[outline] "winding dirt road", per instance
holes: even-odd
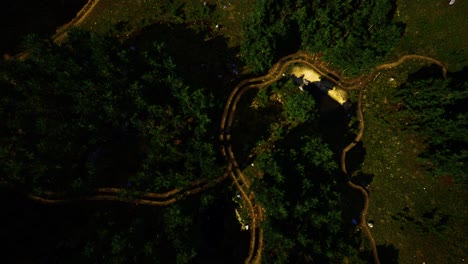
[[[347,178],[347,185],[351,188],[359,191],[363,195],[364,205],[360,215],[360,221],[359,225],[365,235],[369,239],[375,263],[380,263],[374,239],[367,225],[366,217],[369,204],[369,197],[368,190],[352,182],[346,168],[346,154],[362,139],[364,130],[364,120],[362,108],[363,93],[365,85],[380,71],[396,67],[409,60],[418,60],[436,64],[441,67],[445,78],[446,68],[442,63],[434,59],[418,55],[408,55],[401,57],[398,61],[377,66],[371,73],[352,78],[344,78],[321,61],[319,57],[303,52],[299,52],[284,57],[274,64],[266,75],[245,80],[238,84],[231,93],[226,103],[221,121],[219,139],[221,143],[221,152],[227,161],[227,167],[224,175],[212,181],[204,180],[194,181],[190,186],[183,188],[177,188],[164,193],[147,193],[135,200],[130,201],[122,200],[119,195],[125,190],[117,188],[103,188],[97,189],[94,195],[71,200],[67,199],[61,199],[59,194],[46,191],[42,197],[30,195],[31,199],[41,203],[50,204],[67,203],[79,200],[110,201],[128,202],[156,206],[167,206],[185,197],[205,190],[230,177],[244,200],[249,212],[251,221],[250,226],[250,242],[248,255],[244,263],[261,263],[263,248],[263,231],[260,224],[264,219],[264,208],[255,201],[255,195],[250,188],[250,181],[240,169],[231,145],[231,130],[236,112],[237,105],[242,96],[250,89],[262,89],[278,81],[291,65],[300,65],[309,67],[320,75],[325,76],[337,86],[343,90],[359,90],[357,115],[359,120],[359,130],[354,140],[342,150],[341,159],[341,169]],[[81,24],[99,2],[99,0],[89,0],[79,12],[76,17],[66,24],[59,28],[52,38],[54,42],[59,43],[64,40],[69,29]]]
[[[68,31],[73,27],[79,26],[88,16],[100,1],[101,0],[88,0],[88,1],[72,20],[65,24],[61,26],[57,29],[55,34],[51,37],[52,41],[59,44],[60,43],[66,39]],[[14,56],[22,60],[29,56],[29,52],[22,52]]]
[[[231,145],[231,131],[238,103],[241,98],[248,90],[265,88],[279,80],[291,65],[298,65],[310,67],[320,75],[325,76],[337,86],[342,89],[347,90],[359,90],[357,115],[359,122],[359,130],[354,140],[342,150],[341,159],[341,169],[346,177],[347,185],[351,188],[357,190],[363,195],[364,201],[364,205],[360,215],[360,227],[370,243],[375,264],[380,262],[377,250],[376,244],[367,224],[366,217],[369,205],[369,197],[368,190],[361,186],[353,183],[347,171],[346,164],[346,154],[362,139],[365,125],[364,121],[362,105],[364,87],[382,70],[390,69],[396,67],[409,60],[418,60],[436,64],[442,68],[444,78],[446,74],[446,68],[442,63],[434,59],[418,55],[408,55],[401,57],[398,61],[377,66],[371,73],[361,75],[351,79],[342,77],[336,72],[327,67],[328,65],[322,62],[319,57],[302,52],[298,52],[284,57],[273,66],[266,75],[245,80],[238,84],[231,93],[226,103],[221,121],[219,139],[222,144],[221,149],[221,153],[227,159],[228,166],[226,170],[246,204],[249,212],[251,221],[250,226],[250,242],[248,255],[244,263],[260,263],[263,249],[263,231],[260,225],[264,218],[262,206],[255,201],[255,194],[250,188],[250,180],[246,178],[242,170],[240,169]]]
[[[79,26],[86,18],[96,6],[99,2],[101,0],[88,0],[88,1],[83,7],[71,21],[63,25],[57,29],[56,33],[52,36],[52,40],[57,43],[61,42],[66,38],[68,30],[73,27]]]
[[[341,169],[345,176],[349,187],[358,191],[363,195],[364,205],[360,215],[360,227],[370,243],[375,263],[380,263],[374,239],[367,225],[366,217],[369,204],[368,190],[352,182],[346,167],[346,154],[362,139],[364,130],[364,121],[362,105],[364,86],[381,71],[396,67],[409,60],[420,60],[440,65],[445,78],[446,68],[442,63],[431,58],[417,55],[410,55],[404,56],[395,62],[381,65],[377,67],[369,74],[350,79],[341,77],[334,71],[329,69],[326,64],[322,62],[318,56],[314,56],[304,52],[300,52],[284,57],[274,65],[266,75],[245,80],[238,84],[231,93],[226,103],[221,121],[219,139],[221,143],[221,153],[227,161],[227,167],[224,175],[214,180],[196,180],[191,185],[184,188],[178,188],[162,193],[147,193],[134,200],[122,200],[119,194],[124,193],[126,189],[114,188],[100,188],[96,190],[94,195],[72,199],[63,199],[58,193],[46,192],[41,196],[29,195],[31,199],[44,204],[58,204],[85,200],[98,201],[115,201],[154,206],[167,206],[189,195],[196,194],[214,186],[225,179],[230,177],[245,202],[250,215],[250,241],[248,255],[244,263],[261,263],[263,248],[263,231],[260,224],[264,219],[264,208],[255,201],[255,195],[250,188],[250,181],[240,169],[231,145],[231,130],[239,100],[248,90],[265,88],[279,80],[291,65],[303,65],[311,68],[321,75],[326,77],[343,90],[359,90],[357,115],[359,120],[359,130],[354,140],[342,150],[341,159]]]

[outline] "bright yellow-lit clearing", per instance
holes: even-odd
[[[340,104],[344,104],[348,99],[348,96],[346,91],[336,87],[333,87],[333,89],[328,91],[328,94],[329,96]]]
[[[296,66],[292,68],[291,74],[293,74],[297,77],[299,77],[302,75],[304,75],[304,79],[310,82],[313,82],[320,81],[320,75],[312,69],[307,67],[302,67]]]
[[[320,77],[321,77],[317,72],[312,69],[308,67],[304,67],[296,66],[292,68],[291,73],[292,74],[299,78],[303,75],[304,79],[310,82],[316,82],[320,81]],[[346,91],[336,87],[333,87],[333,89],[328,91],[329,96],[340,104],[344,104],[348,99],[348,95]]]

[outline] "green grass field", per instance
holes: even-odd
[[[458,71],[467,66],[468,62],[468,2],[457,0],[453,6],[448,5],[449,0],[413,0],[409,1],[399,0],[396,16],[396,19],[406,24],[405,34],[397,50],[396,54],[408,54],[412,53],[429,56],[442,61],[448,66],[449,71]]]
[[[366,157],[361,171],[375,175],[370,187],[371,197],[368,219],[375,222],[372,232],[378,245],[394,245],[399,263],[463,263],[468,247],[466,237],[466,230],[468,214],[468,207],[465,202],[467,195],[466,186],[450,183],[441,178],[435,178],[427,174],[418,159],[418,155],[424,147],[423,141],[407,130],[402,130],[395,116],[392,116],[391,89],[397,89],[398,85],[405,82],[408,73],[414,71],[421,66],[414,62],[409,62],[396,69],[383,73],[366,89],[364,101],[366,128],[363,140],[366,151]],[[405,34],[396,51],[395,57],[404,54],[417,54],[429,56],[439,60],[448,66],[449,71],[459,71],[468,66],[468,2],[459,0],[452,6],[448,6],[448,1],[426,0],[398,1],[397,19],[407,24]],[[381,260],[385,259],[387,252],[381,252]],[[393,83],[389,78],[396,78]]]
[[[401,131],[398,122],[391,113],[392,106],[389,102],[391,98],[390,89],[397,89],[395,82],[390,82],[389,78],[395,78],[397,82],[404,82],[406,77],[404,72],[408,67],[402,67],[396,71],[388,72],[381,75],[366,89],[364,101],[366,128],[363,140],[366,151],[366,157],[361,170],[365,173],[374,175],[373,181],[370,186],[371,198],[368,219],[374,221],[373,235],[378,245],[393,245],[399,253],[398,263],[461,263],[466,254],[466,243],[465,232],[467,212],[468,208],[463,197],[467,197],[467,193],[463,186],[451,185],[438,178],[428,175],[417,159],[424,145],[421,140],[407,131]],[[385,253],[381,253],[381,258],[385,260]]]

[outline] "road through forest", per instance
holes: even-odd
[[[356,146],[363,136],[365,124],[362,106],[364,88],[380,71],[396,67],[409,60],[420,60],[435,64],[441,67],[445,78],[446,72],[446,67],[440,62],[431,58],[417,55],[406,55],[401,57],[398,61],[378,66],[368,74],[363,74],[354,78],[343,78],[335,71],[330,69],[326,63],[322,62],[318,56],[303,52],[299,52],[284,57],[275,64],[271,68],[267,74],[263,76],[244,80],[235,87],[228,98],[221,121],[219,139],[222,144],[221,151],[222,155],[226,158],[228,164],[226,172],[229,175],[246,204],[250,215],[250,242],[248,255],[244,263],[261,263],[261,259],[263,248],[263,231],[259,224],[264,220],[264,210],[262,206],[255,201],[255,194],[250,188],[250,181],[239,167],[236,157],[232,150],[231,139],[231,134],[232,126],[236,112],[237,105],[242,96],[249,90],[266,88],[277,81],[286,74],[289,75],[287,71],[289,66],[296,65],[310,67],[320,75],[325,76],[337,86],[342,89],[347,90],[358,90],[357,115],[359,122],[359,130],[354,140],[342,150],[340,162],[341,169],[346,178],[346,183],[349,187],[358,191],[363,195],[364,203],[360,216],[360,221],[359,225],[370,243],[374,260],[374,263],[380,263],[377,250],[376,244],[367,224],[366,218],[369,205],[369,193],[367,189],[359,185],[353,183],[346,167],[346,156],[349,151]]]
[[[124,200],[119,196],[125,189],[115,188],[98,188],[92,196],[78,197],[72,200],[63,198],[58,194],[53,192],[44,192],[42,196],[30,195],[30,198],[40,203],[51,204],[67,203],[80,200],[107,201],[115,201],[156,206],[166,206],[186,197],[203,191],[230,177],[245,202],[249,212],[251,221],[250,226],[250,241],[248,253],[245,263],[261,263],[263,248],[263,231],[260,224],[264,219],[264,208],[255,201],[255,195],[250,188],[250,181],[240,169],[231,145],[231,131],[236,112],[237,104],[246,91],[253,89],[263,89],[279,80],[283,75],[288,73],[288,67],[292,65],[299,65],[311,68],[321,76],[325,76],[339,88],[350,91],[358,90],[357,114],[359,125],[359,130],[354,140],[342,150],[340,162],[341,169],[346,178],[347,185],[361,193],[364,199],[364,204],[361,212],[359,225],[370,243],[375,264],[380,263],[375,242],[366,221],[366,217],[369,204],[369,194],[367,189],[352,182],[346,167],[346,154],[362,139],[365,125],[362,106],[364,87],[381,71],[397,67],[408,60],[429,62],[440,66],[445,78],[446,68],[441,62],[428,57],[416,55],[405,55],[395,62],[379,65],[369,73],[360,75],[354,78],[343,78],[337,71],[330,69],[330,65],[321,61],[319,56],[303,52],[299,52],[284,57],[274,64],[266,75],[245,80],[239,83],[232,91],[225,105],[220,125],[219,139],[221,143],[221,153],[227,162],[226,170],[224,174],[218,178],[213,180],[202,179],[194,181],[188,186],[178,188],[162,193],[147,193],[134,200]],[[100,0],[89,0],[73,20],[58,29],[52,39],[58,43],[64,40],[68,29],[80,25]]]
[[[319,74],[326,77],[342,90],[358,90],[357,115],[359,122],[359,130],[354,140],[341,151],[341,169],[345,176],[347,186],[360,192],[363,196],[364,204],[360,214],[359,226],[370,243],[375,264],[380,263],[377,250],[376,244],[367,224],[366,218],[369,205],[369,194],[367,189],[352,182],[346,167],[346,155],[363,137],[365,123],[362,106],[364,87],[381,71],[396,67],[409,60],[420,60],[435,64],[441,67],[445,78],[446,68],[442,63],[431,58],[417,55],[408,55],[401,57],[398,61],[377,66],[371,73],[352,78],[344,78],[334,71],[328,68],[327,64],[321,61],[319,57],[303,52],[299,52],[284,57],[271,67],[270,71],[264,76],[248,79],[241,82],[233,89],[225,105],[220,125],[219,140],[221,144],[221,153],[227,163],[225,174],[213,180],[203,179],[196,180],[187,186],[176,188],[163,193],[156,193],[152,192],[146,193],[134,199],[122,199],[121,195],[126,189],[112,187],[104,188],[98,188],[93,195],[71,199],[63,197],[59,194],[54,192],[44,192],[41,196],[29,195],[31,199],[44,204],[55,204],[70,203],[83,200],[94,201],[112,201],[153,206],[166,206],[174,203],[189,196],[203,191],[216,185],[227,178],[230,177],[242,197],[248,209],[250,217],[250,239],[248,255],[244,263],[261,263],[263,248],[263,231],[259,224],[264,220],[264,208],[255,201],[255,194],[250,188],[250,181],[240,169],[231,145],[231,129],[235,117],[237,104],[241,98],[248,90],[265,88],[277,81],[286,74],[289,66],[299,65],[311,68]]]

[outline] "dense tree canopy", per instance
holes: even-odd
[[[254,72],[258,73],[263,72],[269,68],[274,62],[278,58],[289,53],[289,51],[294,51],[294,49],[283,50],[289,41],[291,44],[294,40],[289,23],[289,13],[290,9],[283,7],[288,5],[288,1],[278,1],[262,0],[256,2],[254,10],[250,16],[243,24],[243,38],[241,44],[241,52],[245,62]]]
[[[198,178],[212,178],[222,176],[222,168],[216,161],[213,125],[208,114],[213,108],[213,98],[201,87],[188,87],[177,74],[177,68],[161,46],[155,43],[151,48],[140,52],[137,47],[122,43],[108,36],[100,36],[82,31],[70,32],[68,43],[61,46],[31,37],[27,43],[28,54],[25,60],[3,61],[1,67],[1,81],[0,116],[2,120],[0,158],[2,180],[28,189],[67,190],[83,191],[98,186],[107,185],[132,187],[142,191],[161,191],[185,185]]]
[[[382,62],[385,56],[398,42],[402,33],[402,26],[393,21],[393,13],[395,9],[395,1],[380,0],[366,1],[355,1],[343,0],[323,1],[319,0],[311,1],[298,0],[294,1],[279,1],[264,0],[256,2],[256,8],[250,18],[244,22],[244,36],[241,48],[245,62],[254,72],[264,72],[272,63],[283,55],[293,52],[300,48],[311,52],[324,54],[325,60],[332,62],[350,74],[356,74],[363,70],[370,68]]]
[[[201,87],[187,85],[179,75],[177,67],[163,46],[156,43],[144,50],[117,39],[80,30],[69,32],[69,40],[61,46],[32,36],[26,42],[27,54],[23,60],[2,61],[0,67],[0,129],[0,180],[17,191],[32,192],[39,195],[47,191],[59,192],[67,198],[92,192],[98,187],[121,186],[131,193],[148,192],[162,192],[178,187],[183,187],[198,179],[213,179],[223,175],[224,164],[219,161],[215,146],[216,140],[217,122],[211,122],[216,109],[214,99],[208,91]],[[69,222],[64,227],[63,233],[53,234],[44,246],[53,248],[40,255],[47,262],[53,261],[71,263],[188,263],[196,257],[203,246],[201,240],[207,233],[201,229],[209,217],[205,211],[213,205],[212,195],[204,194],[170,206],[153,210],[112,204],[85,204],[84,208],[71,206],[69,210],[54,207],[58,214],[50,217],[61,219],[58,215],[76,214],[75,219],[63,219]],[[40,223],[45,210],[30,213]],[[40,233],[34,229],[24,236]],[[61,256],[56,252],[74,252]],[[25,235],[19,232],[10,235]]]
[[[333,157],[333,153],[326,144],[310,125],[301,125],[293,130],[281,140],[275,144],[275,148],[268,152],[260,154],[254,164],[263,172],[262,177],[254,182],[255,194],[260,203],[265,206],[266,221],[263,225],[265,230],[265,263],[304,263],[308,262],[327,263],[337,261],[350,254],[350,248],[347,244],[350,237],[343,225],[341,205],[341,198],[334,178],[339,174],[338,166]]]
[[[232,194],[233,186],[221,185],[211,193],[191,196],[167,207],[154,208],[122,203],[88,203],[76,199],[102,186],[122,187],[134,196],[146,192],[163,192],[179,187],[186,187],[198,179],[214,179],[224,174],[215,149],[218,118],[224,89],[217,89],[219,99],[202,86],[209,82],[214,87],[227,82],[223,76],[227,69],[231,78],[237,78],[239,71],[222,43],[206,43],[204,34],[191,34],[180,21],[193,21],[197,30],[214,21],[214,5],[171,1],[167,10],[178,22],[155,33],[140,34],[141,39],[121,40],[80,30],[71,31],[66,42],[60,45],[31,36],[25,43],[27,54],[20,59],[1,60],[0,68],[0,187],[7,185],[16,191],[41,195],[48,191],[59,192],[74,202],[75,208],[57,206],[54,214],[27,199],[24,223],[47,223],[52,226],[38,231],[34,226],[24,231],[8,230],[6,237],[28,242],[37,251],[46,248],[39,261],[65,263],[198,263],[214,262],[238,263],[245,258],[248,233],[239,231],[234,212],[242,207],[241,198]],[[248,157],[242,166],[251,162],[255,176],[250,178],[253,198],[264,209],[265,219],[261,223],[264,233],[263,263],[316,263],[359,262],[355,249],[361,238],[351,227],[349,214],[356,218],[359,213],[343,210],[343,204],[354,202],[346,201],[336,180],[343,176],[336,162],[336,156],[324,140],[325,126],[320,127],[314,96],[300,90],[286,77],[277,83],[259,92],[254,114],[235,115],[248,121],[246,130],[234,121],[232,135],[248,138],[232,147],[242,149]],[[381,63],[399,41],[403,28],[393,20],[396,0],[330,0],[259,0],[244,23],[241,50],[242,59],[254,73],[265,72],[278,59],[299,49],[323,55],[324,59],[352,76]],[[403,127],[408,127],[427,141],[428,146],[422,157],[436,175],[452,175],[465,183],[467,158],[466,111],[461,107],[468,101],[466,80],[452,75],[448,80],[419,76],[395,90],[395,109]],[[155,41],[152,35],[172,35],[171,49]],[[350,134],[326,132],[341,152],[341,138]],[[211,56],[205,56],[201,48],[187,49],[185,41],[200,42]],[[7,213],[1,226],[23,226]],[[198,72],[216,75],[219,82],[203,81]],[[16,240],[6,250],[22,247]],[[123,21],[116,28],[129,30]],[[6,260],[19,261],[9,255]],[[183,67],[180,61],[189,61]]]
[[[394,102],[398,111],[397,115],[403,126],[410,129],[415,133],[424,138],[428,145],[426,149],[421,155],[425,164],[429,167],[434,174],[440,176],[449,175],[462,182],[466,182],[466,178],[468,155],[468,138],[466,134],[466,128],[468,124],[468,118],[465,104],[468,102],[468,84],[466,80],[466,71],[455,74],[450,74],[446,80],[441,78],[430,69],[425,68],[411,76],[410,80],[394,91]]]
[[[323,139],[315,99],[307,90],[301,91],[292,81],[285,78],[270,86],[260,90],[255,99],[259,106],[256,111],[272,108],[280,108],[281,112],[275,114],[279,117],[270,127],[270,135],[257,143],[259,151],[256,151],[257,156],[247,171],[253,171],[253,190],[256,200],[265,210],[265,222],[263,222],[265,250],[263,256],[264,263],[326,263],[342,261],[343,257],[353,255],[351,248],[355,238],[343,221],[342,198],[337,181],[341,176],[335,154]]]

